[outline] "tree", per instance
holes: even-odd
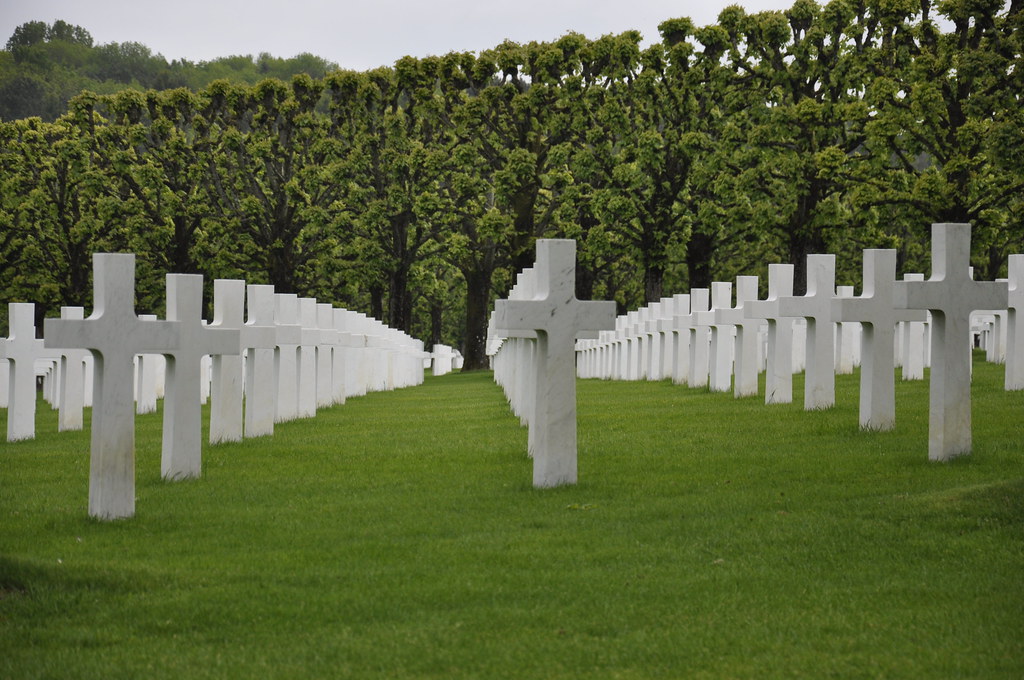
[[[875,114],[868,127],[867,146],[871,153],[870,172],[859,172],[856,201],[877,213],[899,216],[903,221],[919,225],[916,239],[920,244],[916,249],[902,248],[922,268],[927,244],[927,225],[932,222],[971,222],[974,226],[972,242],[976,252],[982,252],[980,276],[991,279],[999,275],[1009,253],[1024,246],[1019,211],[1014,210],[1024,189],[1020,168],[1020,12],[1012,7],[1001,15],[1002,0],[975,2],[953,0],[939,4],[939,9],[954,24],[953,32],[941,34],[931,18],[931,2],[899,6],[902,11],[885,17],[886,34],[876,54],[875,76],[867,95]]]
[[[211,196],[210,238],[218,249],[232,254],[242,269],[264,277],[279,290],[319,296],[327,302],[335,295],[332,284],[341,260],[336,226],[347,175],[340,165],[344,140],[327,134],[329,122],[315,111],[325,84],[300,74],[290,84],[268,79],[251,88],[217,81],[202,94],[201,118],[217,141],[204,172],[205,191]]]

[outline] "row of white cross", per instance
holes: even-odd
[[[792,401],[792,373],[805,369],[804,406],[810,410],[829,408],[835,403],[835,372],[838,364],[837,347],[849,348],[856,325],[862,328],[860,407],[860,427],[885,431],[895,426],[896,329],[901,326],[904,377],[922,378],[926,355],[931,359],[929,458],[942,461],[971,451],[970,390],[971,314],[991,309],[996,322],[1006,318],[1006,389],[1024,389],[1024,320],[1016,313],[1024,303],[1024,255],[1011,255],[1008,281],[974,282],[970,268],[970,224],[937,224],[933,226],[932,277],[911,274],[897,282],[894,250],[865,250],[862,296],[835,286],[835,255],[808,255],[806,296],[793,296],[793,265],[769,265],[769,298],[757,300],[757,276],[737,277],[735,307],[729,282],[660,300],[656,309],[622,318],[581,323],[572,311],[560,322],[557,312],[587,305],[565,295],[573,290],[574,270],[550,271],[541,253],[552,246],[539,240],[537,266],[522,273],[508,301],[497,302],[489,342],[497,381],[504,387],[514,411],[530,426],[530,451],[534,455],[535,484],[545,486],[575,481],[575,429],[556,452],[544,451],[544,457],[559,460],[573,475],[544,475],[537,460],[539,432],[552,430],[541,418],[541,395],[560,389],[550,384],[556,379],[549,365],[552,355],[548,328],[559,327],[561,335],[576,338],[579,376],[628,379],[672,377],[675,382],[720,391],[733,390],[736,397],[757,395],[759,370],[765,366],[765,403],[784,403]],[[929,315],[930,347],[924,348],[925,318]],[[567,399],[555,409],[576,413]],[[762,351],[759,334],[764,323],[768,327]],[[514,319],[506,312],[512,304],[520,311]],[[563,291],[554,300],[548,291]]]
[[[81,406],[67,386],[82,376],[84,352],[91,351],[94,363],[92,410],[89,515],[107,520],[134,515],[134,408],[136,355],[158,354],[167,357],[161,471],[167,480],[199,476],[201,469],[201,362],[206,355],[212,356],[210,439],[215,442],[272,434],[275,423],[316,415],[317,408],[344,402],[346,397],[422,383],[425,356],[423,343],[363,315],[292,294],[275,294],[272,285],[248,285],[238,279],[214,281],[214,321],[207,325],[202,318],[202,275],[172,274],[167,275],[167,319],[141,319],[134,311],[134,256],[129,254],[95,254],[94,259],[94,312],[86,320],[80,308],[68,309],[61,318],[44,320],[44,341],[36,340],[32,304],[11,304],[10,338],[0,342],[0,358],[9,359],[11,375],[8,415],[8,438],[18,439],[34,429],[36,359],[58,357],[62,363],[60,406],[71,411]],[[243,320],[248,297],[248,321]]]

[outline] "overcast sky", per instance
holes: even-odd
[[[361,70],[392,64],[403,56],[441,55],[451,51],[477,51],[493,47],[507,39],[519,42],[554,40],[572,30],[592,38],[633,29],[641,31],[646,44],[658,38],[657,25],[666,19],[688,15],[697,26],[714,23],[722,7],[740,3],[748,12],[790,8],[793,0],[707,0],[697,3],[663,0],[519,0],[503,2],[484,0],[284,0],[0,0],[0,39],[4,44],[16,27],[31,20],[48,23],[61,19],[89,30],[96,44],[140,42],[169,60],[205,61],[232,55],[257,55],[263,51],[285,59],[306,51],[350,69]]]

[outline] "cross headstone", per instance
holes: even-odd
[[[969,318],[972,311],[979,309],[1006,309],[1008,300],[1008,285],[1004,282],[974,282],[970,275],[970,224],[945,224],[932,224],[932,270],[930,279],[923,282],[897,282],[895,292],[895,306],[899,308],[929,310],[931,314],[931,358],[929,422],[929,459],[944,461],[971,451],[971,352],[969,338]]]
[[[783,297],[779,299],[779,312],[781,316],[803,317],[807,322],[805,393],[804,406],[806,410],[826,409],[832,407],[835,401],[835,384],[834,361],[835,351],[834,328],[832,313],[832,301],[835,296],[835,255],[812,254],[807,256],[807,295]]]
[[[244,350],[239,346],[237,354],[212,354],[209,440],[211,444],[241,440],[243,436],[243,394],[244,390],[243,363]],[[209,327],[213,329],[227,329],[239,331],[240,336],[244,321],[245,281],[236,279],[215,279],[214,284],[214,318]]]
[[[9,361],[6,358],[6,347],[5,342],[0,338],[0,408],[8,408],[10,369]]]
[[[158,399],[158,373],[165,371],[165,361],[162,356],[153,354],[141,354],[136,357],[135,389],[136,409],[138,416],[156,412]],[[154,314],[141,314],[138,318],[144,321],[155,321],[159,318]]]
[[[202,317],[203,276],[196,274],[167,274],[167,321],[178,322],[179,346],[164,353],[167,358],[166,383],[163,418],[163,442],[161,462],[162,476],[166,479],[181,479],[198,477],[201,472],[201,360],[206,355],[227,355],[240,353],[239,329],[205,326]]]
[[[275,321],[277,328],[277,349],[275,357],[275,372],[277,384],[277,408],[275,421],[279,423],[293,420],[298,417],[298,347],[301,342],[302,329],[299,323],[299,306],[297,294],[275,293],[276,308]]]
[[[903,355],[902,380],[922,380],[924,376],[926,345],[925,341],[926,333],[927,312],[925,312],[925,321],[911,321],[903,322]],[[907,273],[903,276],[905,281],[925,281],[924,273]]]
[[[576,483],[577,477],[576,398],[575,341],[580,331],[596,331],[613,327],[615,315],[614,301],[582,302],[575,298],[575,240],[537,240],[536,290],[531,300],[500,300],[495,307],[496,325],[502,329],[531,330],[537,332],[535,367],[535,421],[530,425],[538,431],[535,443],[533,483],[537,488]]]
[[[320,335],[317,323],[317,303],[315,298],[299,298],[299,324],[301,328],[300,342],[298,358],[298,417],[303,418],[315,417],[317,408],[317,348],[319,344]]]
[[[758,276],[738,276],[736,283],[736,306],[716,309],[716,323],[736,328],[734,374],[734,397],[756,396],[758,391],[757,335],[761,320],[747,317],[744,309],[758,298]]]
[[[689,381],[689,362],[690,350],[689,321],[691,313],[691,299],[690,294],[675,294],[673,298],[673,316],[670,322],[670,328],[673,332],[675,337],[673,342],[674,350],[672,369],[672,380],[675,385],[687,385]]]
[[[42,353],[40,343],[36,338],[34,315],[35,305],[31,303],[9,303],[9,337],[5,340],[0,340],[0,358],[6,358],[9,363],[9,382],[7,424],[7,438],[10,442],[35,438],[36,394],[35,361]]]
[[[1024,390],[1024,254],[1009,255],[1008,276],[1007,339],[1005,373],[1005,390]]]
[[[245,363],[245,384],[244,437],[273,435],[276,410],[275,349],[277,345],[277,328],[274,321],[275,311],[274,286],[262,284],[247,285],[248,318],[240,330],[240,344],[242,351],[246,352]]]
[[[706,288],[695,288],[690,291],[690,310],[686,324],[689,336],[689,367],[688,384],[691,388],[707,386],[710,372],[710,327],[702,322],[702,313],[708,312],[710,308],[710,290]]]
[[[835,373],[841,375],[852,374],[857,363],[857,335],[859,330],[859,324],[855,321],[842,321],[837,318],[835,337],[836,348],[835,353]],[[854,286],[836,286],[836,297],[841,299],[854,297]],[[834,312],[839,308],[834,308]]]
[[[348,390],[346,386],[348,365],[347,353],[351,351],[352,335],[345,331],[345,316],[347,310],[340,308],[334,308],[333,313],[334,328],[337,334],[337,343],[334,351],[332,367],[332,387],[335,404],[345,404]]]
[[[726,310],[731,308],[732,290],[732,282],[712,282],[710,311],[699,313],[699,324],[710,328],[709,380],[708,384],[711,392],[728,392],[732,384],[732,351],[734,342],[733,325],[725,323],[718,324],[718,310]]]
[[[794,280],[794,264],[769,264],[769,288],[767,300],[753,300],[745,304],[745,314],[748,318],[766,320],[768,324],[765,389],[765,404],[792,403],[792,382],[793,368],[792,359],[793,319],[779,313],[779,300],[792,296]]]
[[[895,424],[894,336],[896,324],[902,321],[924,321],[924,311],[896,309],[893,303],[896,267],[896,250],[869,249],[864,251],[862,296],[838,298],[834,301],[833,314],[836,319],[844,322],[857,321],[862,323],[862,351],[859,410],[860,428],[870,430],[891,430]]]
[[[86,320],[46,319],[44,327],[45,346],[52,348],[84,348],[93,351],[95,368],[91,432],[89,515],[107,520],[134,515],[135,498],[133,386],[133,358],[135,354],[170,351],[178,347],[180,323],[173,321],[143,321],[136,316],[134,309],[134,254],[94,254],[94,311]]]
[[[339,334],[334,325],[334,314],[333,306],[329,303],[317,303],[316,307],[317,317],[317,325],[319,333],[316,351],[316,363],[317,369],[316,388],[317,406],[322,409],[334,405],[334,391],[333,387],[334,373],[334,357],[339,338]]]
[[[657,372],[659,379],[672,378],[675,349],[674,314],[675,302],[673,297],[665,297],[660,299],[660,312],[655,322],[657,332],[660,337],[660,353],[661,365]]]
[[[85,374],[85,360],[89,352],[84,349],[68,348],[60,351],[61,359],[59,413],[59,431],[75,431],[83,429]],[[61,307],[61,319],[84,320],[84,307]]]

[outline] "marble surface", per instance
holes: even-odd
[[[533,482],[535,487],[548,487],[575,483],[577,479],[576,392],[575,345],[577,335],[582,331],[595,331],[614,327],[615,305],[612,301],[584,302],[575,299],[575,241],[543,239],[537,241],[536,291],[530,300],[498,300],[495,310],[496,325],[499,329],[530,330],[537,332],[535,370],[535,411],[531,429],[536,429]]]
[[[781,314],[779,310],[779,299],[793,296],[794,282],[794,266],[790,264],[769,264],[768,297],[764,300],[752,300],[744,306],[746,316],[751,319],[766,320],[768,324],[766,355],[765,404],[792,403],[793,350],[793,319]]]
[[[32,303],[8,303],[9,337],[5,340],[0,340],[0,350],[2,357],[7,359],[9,368],[8,390],[7,441],[11,442],[35,438],[36,394],[35,361],[43,355],[42,343],[36,339],[34,314],[36,306]]]
[[[972,452],[971,404],[971,352],[969,326],[970,313],[979,309],[1006,309],[1008,305],[1008,284],[1004,282],[977,282],[972,279],[970,269],[970,224],[942,223],[932,225],[932,273],[927,281],[904,281],[896,283],[894,301],[896,308],[926,310],[931,312],[931,366],[929,392],[929,460],[944,461]]]
[[[782,297],[778,300],[780,316],[801,317],[807,321],[804,409],[809,410],[829,409],[835,404],[835,361],[834,320],[832,316],[832,301],[835,297],[835,254],[813,254],[807,256],[807,295]]]
[[[202,314],[203,276],[196,274],[166,274],[167,304],[167,320],[178,324],[179,344],[163,354],[167,357],[166,383],[163,410],[163,430],[161,464],[161,472],[164,479],[174,480],[194,478],[201,474],[202,445],[201,363],[205,355],[238,355],[240,351],[239,329],[204,325]]]
[[[862,323],[862,347],[859,400],[859,421],[861,429],[884,431],[895,427],[895,368],[894,363],[895,329],[898,322],[924,322],[925,312],[918,310],[896,309],[894,305],[897,254],[895,250],[868,249],[864,251],[862,296],[856,297],[841,297],[833,301],[833,317],[842,322],[856,321]]]
[[[240,339],[236,354],[212,354],[211,369],[209,443],[214,444],[225,442],[241,441],[243,437],[243,409],[244,387],[243,358],[241,331],[244,320],[245,294],[245,281],[238,279],[215,279],[213,293],[213,320],[208,328],[232,330],[238,332]]]
[[[274,431],[277,389],[275,375],[275,351],[277,343],[277,328],[275,322],[275,307],[274,286],[264,284],[249,284],[246,288],[248,316],[240,331],[240,347],[245,353],[244,414],[243,437],[254,437],[272,435]]]
[[[134,254],[94,254],[94,311],[86,320],[46,319],[44,327],[45,346],[53,348],[84,348],[93,351],[95,369],[91,435],[89,515],[103,519],[115,519],[133,516],[135,508],[133,383],[133,356],[139,353],[162,352],[176,349],[180,341],[179,323],[172,321],[143,321],[134,312]]]

